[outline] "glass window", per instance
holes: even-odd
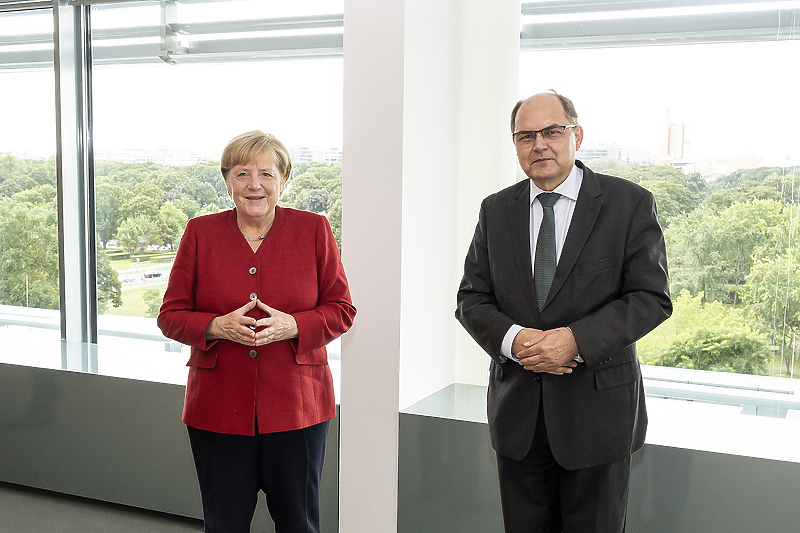
[[[791,71],[800,51],[796,2],[763,2],[745,6],[715,6],[720,12],[709,18],[696,10],[571,15],[560,15],[557,24],[567,25],[579,19],[589,26],[572,40],[560,40],[537,25],[547,19],[526,16],[520,72],[520,97],[553,88],[574,100],[586,135],[577,156],[592,169],[636,181],[654,193],[666,238],[674,316],[638,343],[650,408],[656,417],[663,411],[662,398],[689,399],[707,406],[700,419],[721,411],[795,419],[800,405],[792,400],[799,387],[784,378],[800,377],[798,336],[800,324],[797,185],[800,178],[800,134],[795,126],[800,119]],[[748,20],[749,27],[733,31],[733,21]],[[685,44],[672,44],[685,29]],[[648,32],[652,42],[663,46],[647,46]],[[773,26],[757,26],[768,19]],[[542,65],[549,75],[542,80]]]
[[[0,113],[0,242],[0,343],[5,347],[0,353],[0,362],[56,368],[61,366],[60,349],[58,223],[56,196],[54,81],[53,58],[53,17],[50,11],[0,13]],[[30,338],[37,338],[39,350],[30,350]]]
[[[576,102],[586,139],[577,156],[595,170],[620,175],[640,183],[656,194],[660,219],[668,241],[672,291],[677,315],[639,345],[645,363],[708,370],[793,377],[793,337],[799,325],[792,318],[795,279],[793,273],[794,236],[797,225],[793,187],[797,171],[799,136],[793,125],[800,117],[791,83],[785,83],[781,74],[800,51],[800,41],[533,52],[523,54],[523,64],[544,61],[559,72],[549,82]],[[620,69],[606,90],[586,79],[607,79],[611,65],[636,65],[636,69]],[[528,92],[538,84],[523,65],[521,86]],[[750,65],[748,76],[730,79],[743,63]],[[720,350],[713,355],[693,349],[699,344]],[[680,76],[668,76],[663,66],[671,64]],[[736,344],[740,351],[723,351],[728,343]],[[580,76],[574,76],[574,64],[580,64]],[[757,133],[750,128],[762,124],[766,127]]]
[[[340,239],[341,215],[342,69],[341,48],[341,14],[327,17],[323,8],[337,9],[335,3],[308,2],[309,11],[302,11],[304,5],[293,5],[291,10],[264,9],[261,2],[180,3],[175,11],[161,11],[158,5],[92,8],[94,66],[93,75],[94,148],[96,185],[96,219],[98,235],[99,371],[104,374],[185,383],[188,348],[162,338],[155,321],[176,250],[188,218],[232,207],[219,168],[219,155],[230,138],[256,128],[277,135],[291,152],[295,170],[280,204],[326,214]],[[161,15],[170,19],[172,28],[182,28],[170,43],[164,44],[150,26],[160,24]],[[314,41],[309,35],[325,35],[339,42],[338,51],[326,48],[328,43]],[[338,372],[338,342],[329,348],[334,375]],[[138,20],[140,25],[121,30],[122,21]],[[118,36],[143,35],[134,43]],[[287,31],[302,40],[285,41]],[[143,364],[142,353],[151,359]],[[272,61],[274,55],[286,58]]]

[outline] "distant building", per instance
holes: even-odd
[[[763,166],[778,166],[765,161],[763,157],[751,154],[700,160],[695,163],[695,171],[700,172],[703,176],[714,178],[728,174],[737,170],[744,169],[757,168]]]
[[[0,157],[12,156],[21,159],[29,159],[42,160],[54,157],[55,153],[36,152],[25,150],[20,151],[18,150],[14,150],[6,153],[6,151],[0,152]]]
[[[98,149],[94,151],[96,160],[102,160],[119,162],[124,163],[154,163],[163,165],[178,166],[188,166],[203,162],[216,160],[212,154],[183,150],[159,149]]]
[[[219,161],[220,154],[216,152],[200,152],[184,150],[156,149],[103,149],[95,150],[95,159],[100,160],[112,161],[124,163],[153,163],[174,166],[187,166],[209,161]],[[317,162],[342,163],[342,152],[341,148],[295,147],[287,147],[293,162]]]
[[[668,127],[667,138],[666,155],[675,160],[680,160],[684,158],[685,125],[681,124],[669,124]]]
[[[688,129],[685,124],[672,122],[670,109],[667,109],[665,116],[664,135],[664,142],[660,147],[659,155],[656,162],[659,164],[670,164],[677,163],[673,166],[686,167],[686,160],[689,159],[691,151],[690,147],[691,143]]]
[[[652,158],[650,150],[642,148],[629,146],[621,146],[614,144],[610,144],[595,142],[584,142],[576,153],[576,157],[582,161],[605,158],[621,161],[630,164],[650,164]]]
[[[342,151],[340,148],[298,147],[288,147],[289,152],[293,163],[306,162],[315,162],[338,163],[342,163]]]

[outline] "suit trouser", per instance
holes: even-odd
[[[275,525],[275,533],[319,533],[319,490],[329,421],[303,429],[250,436],[224,434],[201,430],[187,426],[199,482],[202,500],[205,533],[249,533],[260,489],[265,491],[268,509]]]
[[[624,533],[625,527],[630,471],[630,456],[614,463],[577,470],[567,470],[558,465],[550,449],[540,398],[540,405],[532,446],[527,456],[520,462],[497,454],[497,459],[505,533],[618,533]]]

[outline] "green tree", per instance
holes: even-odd
[[[341,239],[342,237],[341,232],[342,210],[342,201],[339,197],[333,204],[328,213],[328,219],[330,224],[340,252],[341,252]]]
[[[5,196],[10,196],[33,188],[38,185],[33,179],[26,175],[21,173],[16,173],[9,176],[0,183],[0,195]]]
[[[212,204],[202,208],[196,212],[195,216],[200,216],[208,214],[218,213],[220,209],[216,206],[217,205]]]
[[[745,182],[738,186],[733,188],[717,191],[711,194],[706,201],[706,207],[719,211],[736,203],[742,203],[757,199],[769,199],[777,201],[781,201],[785,189],[782,177],[773,175],[762,182],[750,181]]]
[[[188,220],[188,216],[171,201],[167,201],[161,206],[160,213],[160,218],[164,230],[161,236],[162,242],[165,246],[169,246],[173,249],[176,248],[181,238]]]
[[[49,206],[55,213],[56,200],[57,192],[55,186],[48,184],[39,185],[21,192],[15,193],[13,196],[14,200],[20,203],[26,203],[35,206]]]
[[[153,183],[144,182],[136,185],[133,192],[133,197],[120,206],[119,211],[119,215],[122,221],[135,216],[144,216],[153,221],[157,221],[160,211],[160,207],[164,200],[164,194],[163,190]]]
[[[756,334],[739,330],[697,329],[689,336],[675,339],[669,348],[653,362],[658,366],[663,366],[748,374],[766,375],[770,352],[764,339]]]
[[[291,179],[288,183],[281,202],[284,206],[298,208],[299,203],[308,191],[315,190],[323,190],[328,192],[332,199],[331,203],[341,196],[342,181],[341,164],[316,163],[300,163],[296,165]]]
[[[699,173],[685,174],[680,170],[668,165],[645,165],[639,164],[629,165],[621,161],[605,158],[588,161],[588,165],[593,171],[622,177],[635,182],[646,188],[652,192],[656,200],[659,221],[662,227],[666,228],[674,217],[681,214],[687,214],[694,210],[703,200],[707,194],[707,186],[705,181]]]
[[[122,305],[122,288],[117,271],[113,269],[105,250],[97,249],[97,286],[98,314],[105,314],[108,310],[110,306],[117,308]]]
[[[742,292],[743,299],[758,319],[764,331],[768,333],[776,350],[776,357],[780,358],[781,367],[789,374],[795,359],[797,337],[800,332],[800,252],[793,250],[777,257],[756,259]]]
[[[615,159],[607,158],[597,158],[599,159],[584,160],[588,167],[595,172],[605,174],[616,176],[624,176],[628,174],[630,166],[626,163]]]
[[[773,180],[776,178],[780,181],[782,177],[793,172],[792,168],[783,169],[779,167],[757,167],[759,168],[743,169],[737,170],[725,176],[719,177],[710,184],[713,192],[723,191],[738,188],[748,182],[762,183]]]
[[[157,317],[163,298],[166,287],[162,286],[163,287],[154,287],[146,289],[143,294],[142,297],[147,307],[145,314],[146,317],[155,318]]]
[[[658,218],[660,225],[664,228],[668,227],[671,220],[673,220],[677,215],[691,213],[697,206],[696,200],[691,192],[684,184],[667,180],[644,180],[638,183],[650,191],[655,196],[658,213]]]
[[[702,295],[693,296],[685,290],[674,296],[674,310],[671,318],[663,323],[636,344],[639,354],[645,364],[697,369],[756,374],[767,374],[766,364],[770,355],[768,340],[762,333],[752,314],[747,309],[732,309],[718,302],[703,302]]]
[[[59,309],[59,299],[58,240],[57,219],[52,209],[45,206],[35,206],[6,198],[0,201],[0,303],[7,305],[24,306],[51,309]]]
[[[643,165],[637,164],[629,167],[621,176],[637,183],[651,191],[655,197],[661,225],[666,228],[674,217],[692,212],[703,200],[707,193],[707,184],[700,174],[696,173],[685,174],[680,170],[668,165]]]
[[[95,211],[96,227],[98,238],[104,248],[106,248],[109,240],[113,239],[122,220],[122,206],[133,197],[133,191],[130,184],[112,181],[105,178],[96,183],[95,201],[96,205]]]
[[[296,208],[318,213],[327,213],[333,203],[331,193],[325,190],[319,189],[306,190],[302,197],[296,204]]]
[[[55,188],[56,184],[56,165],[55,156],[52,156],[45,160],[27,160],[27,173],[38,185],[49,185]]]
[[[205,162],[183,168],[186,178],[194,178],[203,183],[210,185],[216,192],[217,200],[213,203],[224,208],[232,206],[232,202],[227,194],[227,190],[220,168],[219,162]]]
[[[342,166],[338,163],[328,163],[315,162],[296,164],[293,174],[279,203],[283,206],[312,211],[325,215],[330,222],[333,232],[337,239],[337,243],[341,246],[341,214]]]
[[[180,188],[182,192],[192,199],[195,200],[200,207],[205,207],[211,205],[219,205],[219,200],[217,192],[212,185],[202,182],[195,178],[191,177],[183,181]]]
[[[187,219],[194,218],[200,210],[200,206],[194,199],[187,197],[181,197],[172,201],[173,206],[181,210],[187,217]]]
[[[754,254],[777,250],[780,243],[784,216],[779,203],[772,200],[755,200],[745,203],[737,203],[716,214],[710,209],[699,208],[688,214],[676,217],[665,232],[670,258],[671,287],[677,291],[688,289],[693,294],[702,294],[704,300],[739,302],[738,291],[750,271]]]
[[[153,221],[149,216],[139,215],[124,220],[118,229],[117,233],[118,241],[123,248],[131,253],[146,250],[149,245],[158,243],[161,232],[159,227]]]
[[[162,193],[162,197],[167,195],[172,191],[179,187],[180,183],[184,181],[185,177],[183,169],[169,166],[163,166],[149,173],[146,180],[139,183],[147,183],[156,186]]]
[[[26,161],[20,160],[15,157],[9,155],[0,158],[0,196],[11,196],[15,194],[35,187],[39,184],[29,175]]]

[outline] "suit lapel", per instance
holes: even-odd
[[[581,187],[562,251],[556,269],[555,275],[545,306],[551,301],[563,285],[574,267],[578,257],[586,242],[593,228],[603,202],[601,194],[601,189],[595,173],[588,169],[580,161],[575,162],[583,171],[583,181]]]
[[[514,199],[509,203],[508,210],[509,233],[511,237],[514,257],[525,296],[531,309],[538,310],[534,290],[532,271],[530,241],[530,180],[526,180],[525,184],[517,189]]]

